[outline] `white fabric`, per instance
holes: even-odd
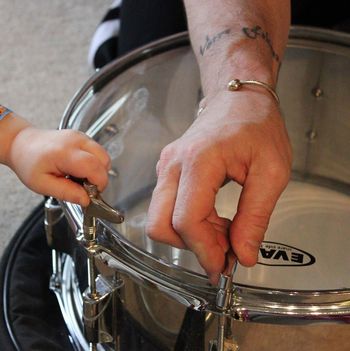
[[[94,58],[96,53],[98,49],[104,42],[112,37],[114,37],[118,36],[120,28],[120,21],[121,20],[117,19],[115,20],[111,20],[104,22],[101,23],[94,34],[93,38],[92,39],[91,44],[89,49],[88,60],[89,65],[93,66]],[[120,0],[119,0],[115,2],[120,2]]]
[[[121,6],[122,0],[114,0],[110,7],[112,9],[116,8]]]

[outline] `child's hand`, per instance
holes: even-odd
[[[108,180],[108,171],[110,167],[110,160],[109,156],[103,147],[82,133],[71,130],[42,130],[28,127],[23,129],[17,134],[13,140],[9,151],[8,164],[15,172],[21,181],[32,190],[40,194],[53,196],[58,199],[79,204],[83,206],[87,206],[90,200],[85,190],[78,184],[66,178],[66,174],[79,178],[85,178],[91,183],[96,185],[101,192],[106,187]]]

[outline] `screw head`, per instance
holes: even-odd
[[[312,94],[317,98],[318,98],[322,97],[324,93],[322,89],[320,87],[316,87],[312,90]]]

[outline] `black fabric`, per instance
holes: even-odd
[[[309,0],[292,0],[291,4],[292,6],[292,23],[296,25],[304,25],[320,27],[327,28],[334,28],[334,27],[350,18],[349,4],[349,0],[334,0],[330,2],[329,1]]]
[[[118,51],[119,44],[119,40],[117,36],[114,36],[105,41],[98,49],[95,54],[93,63],[95,68],[101,68],[107,64],[115,59],[116,59]]]
[[[177,339],[174,351],[205,351],[205,319],[206,315],[204,312],[200,312],[187,308],[182,324],[180,332]]]
[[[14,236],[2,258],[1,263],[1,311],[7,311],[9,319],[5,321],[3,312],[1,324],[0,350],[12,351],[16,349],[14,343],[10,341],[9,332],[6,323],[8,323],[18,344],[18,350],[24,351],[33,350],[67,351],[72,350],[67,331],[55,296],[48,288],[51,271],[51,251],[47,246],[43,223],[43,204],[41,204],[23,224]],[[6,306],[4,302],[5,295],[7,299]]]
[[[120,17],[120,9],[119,7],[115,7],[115,8],[110,9],[106,14],[102,20],[102,22],[108,21],[111,20],[115,20],[115,19]]]
[[[123,324],[122,326],[120,347],[121,351],[170,351],[170,349],[157,343],[157,341],[152,339],[148,333],[134,320],[130,316],[129,314],[124,311],[123,316]]]
[[[136,48],[147,44],[152,41],[180,32],[185,31],[187,27],[186,18],[183,2],[182,0],[123,0],[121,7],[121,22],[119,42],[119,55],[122,55]]]

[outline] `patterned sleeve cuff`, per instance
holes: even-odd
[[[0,106],[0,120],[1,120],[5,117],[12,112],[11,110],[1,105]]]

